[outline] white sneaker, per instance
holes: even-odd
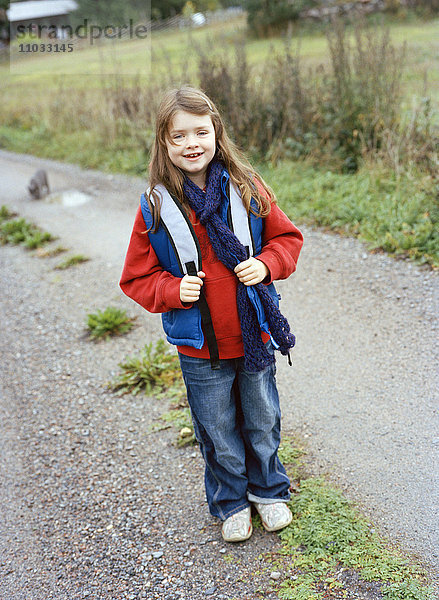
[[[236,542],[248,540],[252,533],[251,508],[248,507],[234,514],[225,520],[222,526],[222,537],[227,542]]]
[[[286,503],[280,502],[265,504],[255,502],[254,505],[262,519],[262,523],[265,529],[270,532],[279,530],[290,524],[292,520],[292,514]]]

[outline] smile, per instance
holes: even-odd
[[[184,155],[184,158],[190,159],[195,158],[197,158],[202,155],[202,152],[197,152],[199,153],[196,153]]]

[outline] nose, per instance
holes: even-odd
[[[192,134],[189,134],[187,137],[187,141],[186,146],[189,148],[197,147],[198,146],[198,142],[196,136]]]

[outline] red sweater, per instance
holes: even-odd
[[[161,266],[145,232],[146,226],[139,206],[137,212],[120,282],[120,286],[124,293],[150,312],[161,313],[176,308],[185,309],[190,308],[192,304],[182,303],[179,295],[181,279],[164,270]],[[206,274],[203,285],[204,291],[211,313],[214,328],[217,339],[220,359],[243,357],[244,352],[236,299],[238,280],[236,274],[221,263],[213,250],[205,228],[198,220],[192,211],[191,221],[200,244],[203,270]],[[278,279],[286,279],[296,268],[297,261],[303,242],[303,236],[277,205],[272,204],[270,213],[265,217],[261,253],[257,258],[266,264],[269,270],[269,276],[263,282],[267,284]],[[210,358],[206,342],[201,349],[179,345],[178,350],[186,355],[204,358]],[[263,333],[264,342],[268,340],[268,335]]]

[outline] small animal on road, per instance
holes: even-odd
[[[47,175],[46,171],[39,169],[34,175],[31,179],[29,183],[28,190],[33,199],[40,199],[45,196],[49,193],[49,187]]]

